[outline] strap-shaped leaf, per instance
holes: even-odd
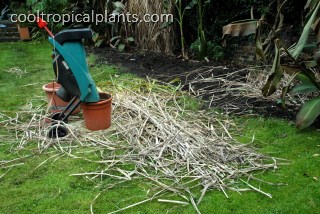
[[[302,82],[311,82],[316,81],[316,77],[314,73],[308,69],[303,72],[305,73],[300,73],[297,75],[297,79],[301,81]],[[308,75],[308,76],[306,75],[307,73]],[[311,78],[313,79],[310,79]]]
[[[198,2],[198,0],[192,0],[185,8],[185,10],[189,10],[193,8]]]
[[[319,91],[319,89],[311,82],[303,82],[299,84],[295,86],[294,86],[290,92],[290,94],[301,94],[315,92]]]
[[[317,62],[313,60],[311,61],[305,61],[303,62],[306,68],[309,69],[317,66]]]
[[[319,3],[318,1],[317,6],[314,10],[310,18],[304,28],[300,38],[298,42],[294,48],[294,49],[290,51],[290,53],[294,59],[298,59],[308,39],[308,37],[315,19],[318,11],[320,7],[320,1]]]
[[[306,9],[310,8],[310,9],[314,8],[317,4],[319,0],[308,0],[306,4],[304,9],[306,10]]]
[[[266,57],[264,53],[261,39],[261,24],[259,20],[256,34],[256,55],[258,60],[261,59],[265,62],[266,62]]]
[[[263,88],[262,87],[262,92],[264,96],[269,96],[273,94],[277,89],[280,82],[283,76],[283,72],[281,67],[280,64],[280,53],[278,45],[278,40],[275,41],[276,47],[275,45],[276,49],[275,60],[274,60],[272,69],[272,73],[269,77],[267,82]]]
[[[320,97],[318,97],[305,103],[301,109],[297,116],[297,127],[300,129],[304,129],[308,127],[313,124],[316,119],[320,114]]]

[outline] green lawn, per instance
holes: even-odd
[[[289,160],[290,164],[282,166],[277,170],[263,173],[258,177],[271,182],[287,184],[280,186],[276,186],[255,182],[256,186],[273,195],[272,200],[256,192],[247,192],[240,194],[228,191],[230,198],[226,199],[222,192],[216,191],[210,191],[204,199],[199,208],[204,213],[320,213],[320,156],[315,154],[320,154],[320,131],[310,129],[303,132],[297,130],[293,124],[283,120],[248,117],[233,118],[239,129],[232,134],[244,143],[249,143],[254,135],[255,139],[253,145],[261,152],[272,156]],[[60,154],[53,150],[47,154],[38,155],[36,151],[30,150],[24,150],[18,153],[13,152],[11,148],[11,142],[4,141],[1,137],[7,130],[0,125],[0,164],[2,160],[10,160],[30,154],[30,157],[22,161],[23,165],[13,168],[8,172],[9,168],[4,168],[0,165],[0,213],[90,213],[90,204],[97,195],[115,180],[107,179],[100,182],[93,182],[80,177],[73,177],[69,175],[77,172],[95,170],[99,165],[81,160],[69,158],[65,156],[52,156]],[[46,42],[39,43],[0,43],[0,112],[12,115],[30,100],[39,101],[38,97],[45,97],[40,87],[54,78],[51,63],[51,46]],[[94,204],[94,213],[105,213],[110,212],[147,198],[146,190],[150,188],[149,184],[141,180],[137,180],[124,183],[101,194]],[[93,66],[91,70],[98,86],[103,87],[111,83],[110,77],[120,79],[122,84],[130,84],[135,77],[131,74],[120,72],[117,68],[93,64],[94,56],[90,56],[89,61]],[[155,200],[129,210],[125,213],[189,213],[196,213],[191,205],[183,207],[170,204],[159,203]],[[20,77],[7,71],[15,67],[27,72]],[[36,166],[51,158],[44,164],[35,170]],[[120,83],[117,89],[121,90]],[[9,173],[2,177],[5,172]]]

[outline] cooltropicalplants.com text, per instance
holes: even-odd
[[[147,14],[141,15],[128,13],[108,14],[107,10],[104,14],[98,14],[93,11],[89,14],[78,14],[74,13],[68,14],[47,14],[43,12],[37,11],[36,13],[24,14],[12,14],[11,19],[12,22],[17,22],[21,23],[30,22],[36,22],[38,16],[44,20],[56,23],[61,23],[64,25],[67,23],[94,23],[97,25],[100,23],[120,23],[118,22],[127,23],[135,23],[144,22],[148,23],[152,22],[155,23],[159,22],[164,23],[171,23],[175,20],[173,14]]]

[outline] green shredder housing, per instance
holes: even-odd
[[[56,77],[58,82],[62,86],[57,93],[60,98],[67,102],[71,100],[74,96],[75,97],[79,98],[81,102],[85,102],[89,103],[98,102],[100,98],[95,84],[89,72],[89,71],[86,59],[86,54],[84,46],[82,42],[83,39],[92,39],[92,31],[89,29],[69,29],[56,34],[54,38],[50,37],[49,38],[50,43],[54,46],[54,55],[53,66]]]

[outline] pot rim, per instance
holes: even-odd
[[[99,93],[99,95],[104,95],[111,96],[107,99],[104,99],[94,103],[90,103],[82,102],[81,105],[88,106],[97,106],[105,104],[111,102],[113,98],[111,94],[105,93],[101,93],[103,92]]]
[[[56,82],[51,82],[49,83],[48,83],[42,86],[43,91],[48,92],[56,92],[61,86],[62,85]]]

